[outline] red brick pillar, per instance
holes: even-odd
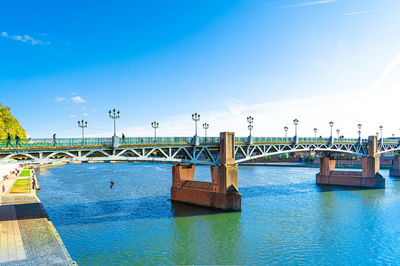
[[[213,206],[221,209],[239,211],[241,210],[241,196],[238,190],[238,167],[235,163],[235,134],[232,132],[222,132],[220,135],[220,164],[217,166],[211,166],[212,185],[213,199]]]
[[[213,192],[221,193],[225,193],[229,190],[234,190],[238,191],[238,167],[235,163],[235,132],[221,132],[220,135],[220,165],[215,167],[211,167],[211,172],[213,184]]]
[[[393,159],[393,166],[390,170],[390,175],[394,177],[400,177],[400,155],[395,155]]]
[[[236,165],[223,165],[219,166],[211,166],[211,172],[213,188],[213,192],[220,193],[227,193],[228,191],[229,190],[238,191],[238,166]]]
[[[322,157],[324,158],[320,158],[320,173],[318,173],[322,176],[329,176],[331,172],[335,170],[336,161],[331,159],[327,157]]]
[[[380,169],[380,163],[379,158],[377,152],[377,137],[375,136],[369,136],[368,143],[368,154],[366,158],[362,158],[362,176],[365,177],[375,177],[376,174],[379,173]]]
[[[181,165],[176,165],[172,167],[172,187],[177,188],[181,188],[184,182],[187,181],[192,181],[194,180],[195,166],[193,165],[187,165],[189,166]]]

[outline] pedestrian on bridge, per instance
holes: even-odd
[[[122,143],[125,143],[125,136],[123,132],[122,135]]]
[[[18,144],[21,148],[20,140],[20,137],[16,134],[15,133],[16,147],[18,147]]]
[[[56,134],[53,134],[53,144],[55,147],[57,143],[56,140]]]
[[[11,146],[12,148],[11,141],[11,137],[10,133],[8,133],[6,147]]]

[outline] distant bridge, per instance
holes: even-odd
[[[14,140],[7,146],[7,140],[0,140],[0,164],[15,160],[24,163],[44,163],[66,161],[119,161],[142,162],[154,162],[176,164],[196,164],[219,165],[220,137],[140,137],[119,139],[114,138],[58,138],[54,144],[53,139],[35,139],[21,140],[17,148]],[[267,137],[235,137],[235,163],[240,163],[266,156],[295,152],[309,152],[309,151],[353,154],[364,157],[368,155],[367,149],[368,139],[325,138]],[[400,152],[400,139],[379,139],[377,155],[389,152],[395,153]]]

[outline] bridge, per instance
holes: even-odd
[[[198,137],[198,144],[195,143],[195,137],[136,137],[119,139],[118,144],[113,143],[113,138],[60,138],[56,140],[43,138],[23,140],[17,145],[15,140],[8,145],[6,140],[0,140],[0,164],[14,159],[23,163],[44,163],[74,161],[119,161],[142,162],[155,162],[175,164],[181,163],[192,164],[219,165],[220,137]],[[344,153],[367,157],[367,151],[368,139],[321,138],[271,137],[252,137],[250,142],[248,137],[235,137],[235,163],[240,163],[266,156],[276,155],[294,152],[308,152],[312,151],[319,152]],[[400,139],[380,139],[378,143],[378,155],[385,153],[395,153],[400,152]]]
[[[272,137],[235,137],[234,132],[222,132],[219,137],[140,137],[119,139],[115,136],[111,138],[82,138],[34,139],[22,140],[18,143],[9,143],[5,140],[0,141],[0,163],[15,161],[24,163],[79,162],[96,162],[115,161],[164,163],[173,164],[172,175],[171,200],[201,205],[224,210],[241,210],[241,198],[238,185],[238,164],[251,160],[266,156],[295,152],[308,152],[313,151],[321,154],[320,172],[316,177],[316,183],[322,185],[333,185],[352,186],[372,188],[383,188],[386,180],[380,175],[379,156],[385,153],[395,153],[394,166],[391,170],[392,176],[400,176],[400,139],[379,139],[375,136],[371,136],[367,139],[326,138]],[[339,153],[353,154],[362,157],[362,171],[335,171],[335,155]],[[210,165],[212,182],[204,182],[194,181],[195,164]]]

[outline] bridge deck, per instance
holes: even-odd
[[[60,138],[55,140],[48,138],[41,138],[39,139],[28,139],[20,140],[18,143],[14,140],[8,141],[5,139],[0,140],[0,150],[21,150],[42,149],[55,149],[88,148],[92,148],[112,146],[112,138]],[[193,145],[194,141],[194,137],[159,137],[155,138],[147,137],[137,137],[131,138],[119,139],[120,147],[153,146],[168,146],[189,145]],[[294,142],[294,138],[270,137],[253,137],[253,144],[290,144]],[[327,143],[331,140],[328,138],[298,138],[298,143],[308,144],[313,143],[318,144]],[[211,145],[219,144],[220,140],[219,137],[200,137],[199,140],[201,145]],[[360,140],[351,138],[347,139],[334,139],[334,143],[349,144],[356,144]],[[246,145],[249,141],[249,137],[235,137],[235,145]],[[399,144],[399,139],[384,139],[384,144]],[[366,143],[367,139],[363,139],[362,142]]]

